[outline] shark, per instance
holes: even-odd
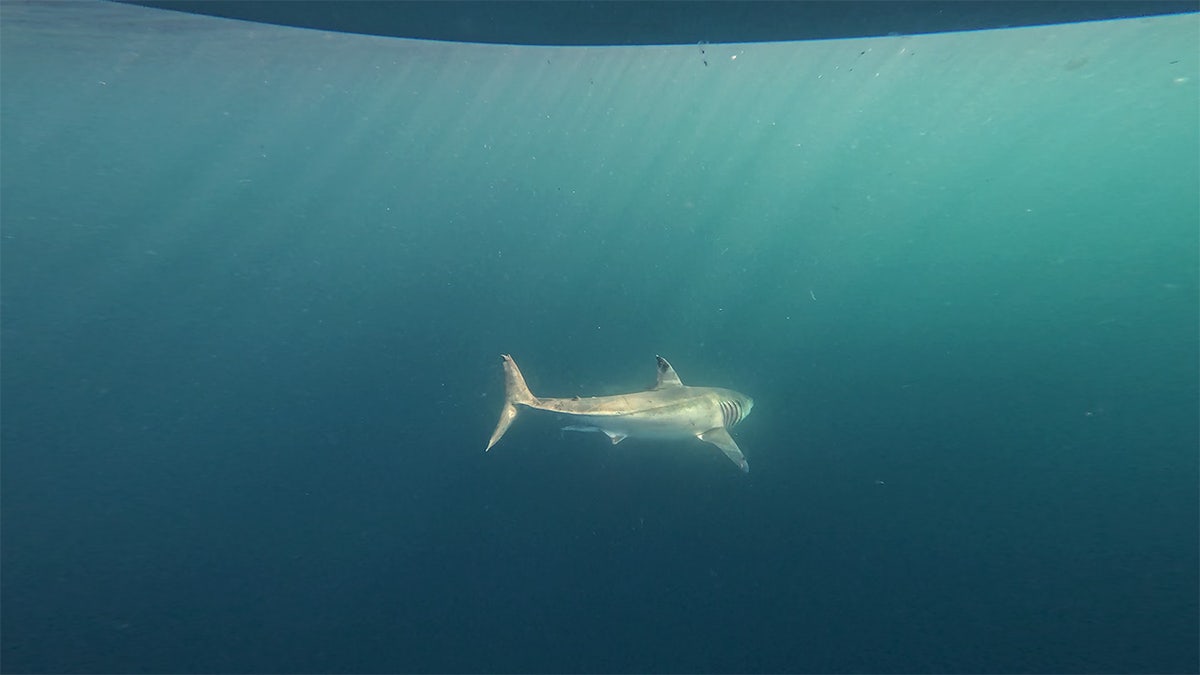
[[[507,431],[521,408],[553,412],[565,416],[570,423],[563,430],[605,433],[614,445],[628,438],[663,439],[697,439],[717,447],[743,472],[749,472],[749,464],[728,430],[749,415],[755,403],[751,397],[728,389],[684,385],[670,362],[657,355],[657,383],[652,389],[633,393],[595,397],[541,398],[532,394],[513,358],[505,353],[502,357],[505,376],[505,400],[498,423],[484,451],[490,451]]]

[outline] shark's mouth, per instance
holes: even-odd
[[[726,427],[730,427],[735,425],[743,419],[745,415],[740,403],[736,401],[720,401],[720,407],[722,412],[724,425]]]

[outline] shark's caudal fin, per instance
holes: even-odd
[[[530,392],[520,371],[510,355],[502,355],[505,374],[505,380],[506,390],[505,401],[498,424],[485,450],[490,450],[505,433],[514,420],[517,414],[517,405],[531,406],[537,404],[537,398]]]

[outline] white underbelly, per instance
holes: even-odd
[[[656,439],[680,439],[693,438],[704,432],[721,425],[721,421],[710,415],[683,415],[644,417],[636,415],[620,416],[571,416],[570,422],[576,426],[592,427],[607,434],[633,438]]]

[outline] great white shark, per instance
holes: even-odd
[[[516,418],[519,407],[555,412],[568,417],[571,422],[564,430],[603,432],[616,444],[629,437],[655,439],[675,439],[696,438],[716,446],[745,473],[750,465],[727,430],[750,414],[754,403],[752,397],[727,389],[708,387],[685,386],[672,366],[662,356],[657,356],[657,385],[648,391],[598,397],[540,398],[532,394],[511,355],[502,355],[507,396],[498,423],[485,451],[490,450],[501,438]]]

